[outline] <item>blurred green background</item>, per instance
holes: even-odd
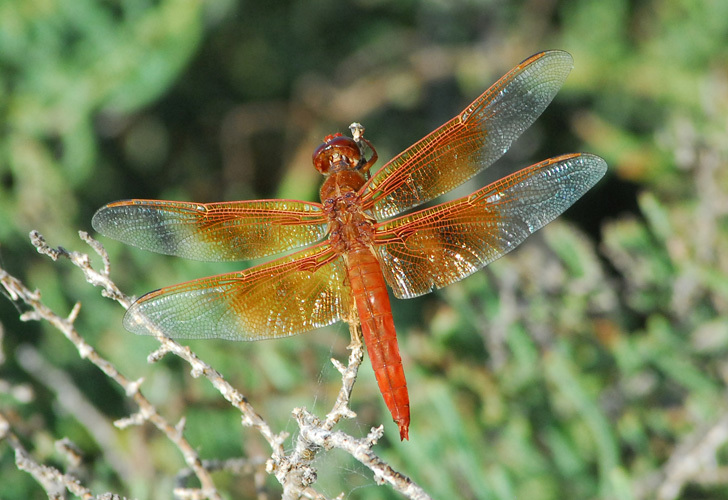
[[[252,2],[179,0],[11,0],[0,3],[0,258],[4,268],[40,290],[46,303],[65,316],[76,301],[84,303],[77,325],[83,336],[130,377],[146,377],[142,389],[170,421],[187,417],[187,436],[204,458],[268,455],[267,445],[205,381],[192,379],[186,365],[172,357],[150,367],[145,360],[156,341],[131,335],[121,328],[122,309],[91,288],[68,262],[55,263],[35,253],[26,235],[37,228],[52,245],[88,252],[75,232],[89,230],[93,212],[107,202],[130,197],[210,201],[281,197],[316,200],[319,181],[309,156],[325,135],[362,121],[383,162],[451,117],[509,69],[533,53],[550,48],[567,49],[575,58],[575,69],[553,104],[499,164],[458,191],[460,195],[519,167],[571,151],[590,151],[607,159],[608,176],[569,212],[502,260],[458,284],[420,299],[393,302],[412,402],[411,442],[400,443],[366,359],[352,401],[359,418],[341,426],[357,436],[384,422],[387,434],[375,451],[437,498],[497,499],[628,498],[727,498],[728,478],[725,424],[728,334],[728,2],[675,0],[479,1],[397,1],[393,0]],[[69,377],[108,422],[137,410],[122,393],[47,325],[21,323],[13,303],[0,300],[5,359],[0,377],[14,386],[27,384],[35,396],[27,402],[10,391],[0,393],[0,409],[38,461],[63,466],[52,442],[67,435],[86,453],[81,479],[97,493],[111,491],[140,498],[168,498],[183,458],[151,425],[114,432],[110,442],[101,444],[17,354],[26,344]],[[301,405],[322,415],[333,405],[340,381],[328,358],[345,359],[349,330],[341,325],[281,341],[241,344],[213,341],[188,343],[244,393],[275,430],[297,431],[290,410]],[[192,262],[143,252],[102,238],[112,257],[112,276],[130,295],[241,266]],[[351,498],[400,498],[374,482],[369,471],[339,451],[319,455],[317,488],[329,497],[344,491]],[[40,486],[15,467],[11,449],[0,441],[0,499],[45,498]],[[215,474],[225,498],[256,498],[252,477]],[[280,494],[274,479],[267,480],[272,499]]]

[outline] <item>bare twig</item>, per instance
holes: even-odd
[[[728,412],[724,412],[712,425],[693,434],[676,447],[671,457],[665,465],[659,477],[659,485],[656,489],[656,498],[663,500],[671,500],[677,498],[687,483],[706,479],[710,482],[710,473],[716,471],[719,451],[728,441]]]
[[[39,354],[35,348],[27,344],[19,347],[16,358],[21,366],[29,373],[41,381],[57,395],[57,400],[66,412],[74,416],[93,436],[106,458],[109,464],[124,482],[130,485],[133,481],[132,473],[123,457],[119,455],[117,451],[120,447],[113,426],[109,424],[108,419],[92,405],[65,372],[54,367]]]
[[[357,460],[374,472],[374,479],[379,484],[388,484],[401,493],[411,499],[424,500],[431,498],[426,492],[409,478],[396,471],[374,453],[372,449],[383,434],[383,425],[373,429],[365,438],[357,439],[339,431],[333,432],[325,429],[317,423],[316,417],[302,409],[293,414],[298,419],[303,437],[312,443],[326,450],[337,448],[345,451],[351,455]]]
[[[35,461],[23,446],[15,434],[11,431],[9,421],[0,413],[0,441],[5,440],[15,450],[15,461],[18,468],[31,474],[44,489],[49,498],[63,498],[66,490],[80,498],[87,500],[97,499],[116,500],[123,500],[124,497],[108,493],[95,497],[88,488],[82,485],[78,479],[69,474],[65,474],[53,467],[41,464]]]
[[[155,335],[161,346],[148,357],[150,362],[158,361],[167,353],[175,354],[189,363],[193,377],[205,376],[222,396],[241,412],[243,425],[256,429],[271,446],[272,454],[264,469],[276,477],[283,486],[285,498],[304,498],[321,499],[326,498],[310,487],[316,479],[316,473],[311,464],[317,452],[334,448],[344,450],[372,470],[377,484],[388,484],[410,498],[423,499],[429,498],[422,489],[405,476],[395,471],[371,450],[383,433],[382,427],[373,430],[366,438],[360,439],[332,430],[341,419],[356,416],[349,406],[350,396],[364,355],[360,329],[357,321],[350,321],[352,339],[347,367],[332,359],[342,376],[342,386],[333,408],[322,421],[303,409],[293,410],[301,430],[294,449],[287,457],[283,445],[289,434],[283,432],[276,434],[241,393],[229,384],[218,371],[198,357],[190,348],[179,344],[162,333],[144,317],[136,317]],[[62,318],[54,313],[41,302],[39,293],[30,291],[19,281],[0,268],[0,281],[12,299],[22,301],[31,308],[20,317],[25,320],[46,320],[60,330],[76,347],[82,358],[88,359],[119,384],[140,408],[139,412],[116,422],[117,427],[140,424],[148,420],[164,433],[180,450],[189,468],[178,477],[184,482],[193,472],[203,486],[199,489],[176,487],[175,494],[179,499],[220,498],[210,476],[210,469],[224,468],[241,472],[253,473],[257,484],[261,485],[259,498],[263,498],[261,468],[255,460],[244,462],[202,462],[196,452],[183,436],[184,419],[175,427],[164,419],[142,394],[140,390],[141,380],[132,380],[120,374],[112,364],[103,358],[79,336],[73,325],[80,310],[80,304],[76,304],[67,318]],[[83,231],[79,235],[103,260],[103,271],[93,269],[87,254],[49,247],[39,233],[31,232],[31,240],[39,252],[54,259],[67,258],[82,271],[88,282],[103,289],[102,294],[115,300],[128,309],[132,302],[131,298],[121,292],[110,278],[110,262],[103,246]]]
[[[241,457],[239,458],[231,458],[223,460],[218,460],[214,459],[208,460],[203,460],[203,465],[209,472],[222,471],[229,471],[235,474],[246,474],[253,475],[258,469],[264,469],[265,461],[263,458],[251,458]],[[194,473],[191,469],[184,469],[178,473],[175,479],[175,484],[180,488],[184,488],[185,484]]]
[[[295,499],[304,494],[316,479],[316,471],[311,465],[317,453],[321,449],[319,445],[310,441],[302,433],[297,437],[295,449],[290,456],[276,463],[269,463],[267,470],[275,475],[284,487],[283,499]],[[332,359],[332,363],[342,375],[342,385],[333,408],[323,422],[317,419],[312,420],[312,425],[317,426],[324,430],[330,430],[343,418],[352,418],[356,415],[349,407],[350,398],[360,365],[363,359],[363,347],[360,324],[356,321],[349,321],[352,340],[349,346],[350,354],[347,367],[343,366],[338,360]],[[293,412],[294,416],[307,410],[297,408]]]
[[[360,325],[356,317],[349,321],[352,339],[348,366],[344,367],[339,361],[331,360],[342,375],[342,387],[333,408],[323,421],[313,415],[304,408],[296,408],[293,413],[299,425],[301,431],[297,439],[294,451],[285,463],[279,463],[278,468],[273,471],[284,486],[284,499],[296,499],[316,478],[316,472],[310,465],[319,451],[337,448],[345,451],[372,471],[377,484],[388,484],[408,498],[423,500],[431,498],[409,478],[393,469],[371,450],[383,434],[383,426],[373,429],[366,438],[358,439],[341,432],[332,432],[334,425],[343,418],[352,418],[356,415],[349,407],[351,394],[363,356],[363,346]]]
[[[361,326],[357,318],[356,322],[349,321],[351,338],[351,342],[349,346],[350,352],[348,366],[344,367],[338,360],[332,358],[331,361],[340,373],[342,377],[342,387],[338,395],[334,406],[327,416],[323,426],[324,430],[330,430],[343,418],[353,418],[357,415],[350,409],[349,405],[354,384],[357,378],[359,368],[363,359],[364,346],[362,340]]]
[[[210,365],[202,360],[188,347],[182,345],[168,337],[144,317],[139,315],[136,320],[142,322],[161,344],[160,348],[155,351],[148,358],[150,362],[159,361],[166,353],[171,353],[185,360],[192,368],[191,373],[194,378],[205,376],[220,393],[243,414],[244,425],[256,428],[270,444],[274,451],[274,455],[283,453],[282,441],[288,436],[286,434],[274,435],[269,426],[248,402],[245,397],[223,378],[221,374]],[[104,264],[104,270],[100,272],[92,268],[87,254],[67,251],[61,247],[55,249],[48,246],[42,236],[34,230],[31,234],[31,240],[40,253],[46,254],[55,260],[59,257],[66,257],[83,272],[88,282],[103,289],[103,295],[120,303],[127,310],[132,302],[131,298],[121,292],[109,276],[110,265],[107,252],[100,243],[85,232],[80,231],[78,235],[100,255]],[[127,394],[134,394],[138,389],[138,385],[127,385]]]
[[[63,438],[55,442],[55,449],[64,456],[72,468],[77,469],[82,465],[83,459],[83,454],[80,448],[68,438]]]
[[[63,318],[55,313],[40,300],[40,293],[31,291],[0,267],[0,282],[12,299],[24,302],[32,309],[20,316],[22,320],[46,320],[66,336],[74,345],[82,358],[87,359],[121,386],[129,397],[133,398],[143,415],[160,430],[179,448],[188,466],[194,470],[202,486],[206,498],[217,499],[221,498],[215,487],[210,475],[204,468],[196,451],[178,430],[166,421],[139,390],[139,384],[120,373],[113,364],[104,358],[89,344],[82,338],[75,328],[74,322],[80,310],[80,304],[76,304],[67,318]],[[34,231],[31,235],[31,240],[40,253],[46,254],[55,260],[61,257],[66,257],[82,270],[88,281],[94,285],[104,287],[105,294],[130,305],[130,300],[103,274],[91,268],[88,255],[77,252],[69,252],[61,248],[55,249],[48,247],[40,234]],[[83,232],[81,236],[84,241],[91,238]]]

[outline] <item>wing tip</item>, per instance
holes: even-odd
[[[580,153],[578,157],[581,161],[587,164],[594,175],[592,176],[593,180],[592,186],[598,182],[605,175],[608,170],[608,165],[605,159],[595,154],[586,152],[584,153]]]
[[[101,234],[106,235],[105,231],[106,225],[105,227],[106,215],[108,212],[109,205],[105,205],[98,209],[94,214],[91,221],[92,227],[95,231]]]
[[[561,66],[565,67],[567,70],[566,75],[574,68],[574,58],[569,52],[559,49],[550,49],[536,53],[526,58],[517,65],[515,68],[522,69],[531,64],[542,59],[547,60],[561,60],[562,62]]]
[[[117,238],[113,236],[113,231],[108,231],[115,227],[113,223],[116,210],[119,207],[126,207],[136,200],[119,200],[106,204],[97,210],[92,217],[91,223],[94,230],[103,235],[117,240]]]

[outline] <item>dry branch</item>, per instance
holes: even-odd
[[[146,324],[160,343],[160,347],[147,358],[154,363],[170,352],[188,362],[194,377],[205,376],[222,396],[241,412],[243,425],[257,430],[270,445],[272,453],[265,465],[265,470],[276,477],[283,487],[283,498],[326,498],[312,488],[317,476],[312,464],[317,453],[337,448],[350,454],[373,472],[377,484],[386,484],[409,498],[428,499],[428,495],[407,477],[396,471],[374,453],[372,449],[382,435],[383,427],[375,428],[364,438],[358,439],[333,429],[341,419],[356,417],[349,405],[351,393],[363,358],[363,346],[358,325],[352,322],[350,354],[347,366],[331,359],[342,377],[342,386],[332,409],[322,421],[301,407],[293,411],[300,428],[293,450],[287,455],[283,445],[288,436],[285,432],[275,433],[242,394],[224,379],[222,375],[189,348],[180,344],[161,333],[151,324]],[[0,281],[12,300],[23,303],[31,309],[21,315],[21,320],[44,320],[56,327],[77,349],[81,358],[87,359],[122,387],[126,395],[134,400],[139,408],[138,412],[114,423],[118,427],[152,422],[179,450],[189,468],[179,474],[175,494],[177,498],[220,498],[209,471],[223,469],[252,473],[262,489],[262,478],[257,472],[261,470],[262,460],[242,458],[237,461],[202,461],[195,448],[184,438],[184,418],[176,427],[168,422],[146,398],[141,391],[142,380],[134,380],[122,374],[81,337],[73,324],[80,311],[80,304],[76,304],[67,318],[59,316],[42,303],[39,292],[34,292],[0,267]],[[120,291],[110,277],[110,261],[103,246],[83,231],[78,234],[102,258],[103,270],[92,268],[88,254],[48,246],[41,235],[34,231],[30,239],[39,252],[55,260],[66,258],[81,270],[89,283],[102,288],[102,295],[118,302],[126,309],[132,304],[131,298]],[[34,476],[42,484],[55,487],[59,485],[83,498],[94,498],[88,490],[81,487],[72,477],[39,465],[32,467]],[[28,463],[26,451],[19,452],[8,425],[0,434]],[[192,474],[200,481],[201,489],[186,488],[182,485]],[[43,363],[25,351],[26,361]],[[63,376],[57,380],[63,384]],[[97,436],[101,444],[105,441]]]

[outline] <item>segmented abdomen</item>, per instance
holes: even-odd
[[[365,247],[349,251],[347,257],[347,271],[353,299],[356,305],[364,339],[380,390],[387,406],[399,428],[401,439],[408,439],[408,429],[410,420],[409,401],[405,377],[398,347],[389,298],[379,261],[369,248]]]

